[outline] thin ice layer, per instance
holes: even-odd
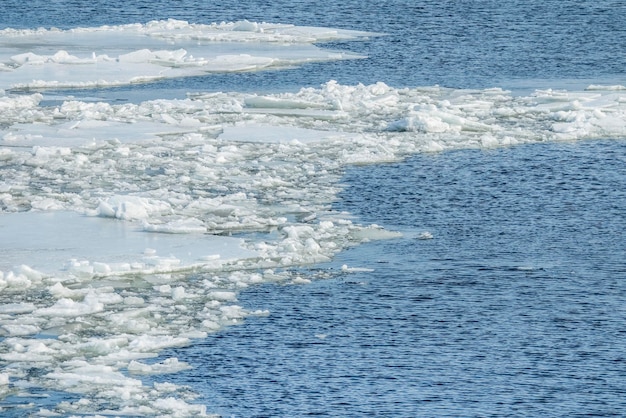
[[[147,82],[159,79],[190,76],[216,72],[231,72],[252,71],[296,65],[308,62],[360,58],[354,54],[325,50],[313,45],[318,42],[356,39],[376,35],[355,31],[252,22],[246,21],[206,25],[189,23],[184,21],[168,20],[140,24],[66,30],[19,30],[7,29],[0,31],[0,89],[52,88],[111,86]]]

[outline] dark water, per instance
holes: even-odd
[[[239,298],[245,307],[271,310],[270,317],[253,319],[214,336],[199,345],[173,353],[201,366],[181,378],[202,388],[207,403],[226,416],[523,416],[622,416],[626,408],[626,221],[626,141],[604,141],[563,144],[540,144],[489,151],[460,151],[437,155],[419,155],[402,164],[350,169],[344,181],[348,185],[338,209],[349,210],[365,220],[404,230],[406,239],[373,243],[348,251],[324,271],[336,271],[341,264],[375,269],[371,272],[346,274],[304,286],[269,285],[248,290]],[[425,230],[432,232],[433,240],[416,239]]]

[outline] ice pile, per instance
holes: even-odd
[[[169,383],[166,375],[193,367],[174,358],[158,357],[167,348],[183,346],[252,315],[268,315],[266,311],[248,312],[237,304],[238,291],[254,284],[275,281],[302,285],[310,280],[294,273],[290,267],[327,261],[348,246],[398,235],[375,226],[356,225],[348,214],[332,211],[345,165],[396,161],[414,153],[473,147],[485,148],[544,141],[626,137],[626,90],[616,86],[593,86],[582,92],[546,90],[521,98],[500,89],[462,90],[437,87],[397,89],[384,84],[345,86],[331,81],[318,88],[305,88],[298,92],[267,95],[195,92],[182,100],[155,100],[134,104],[116,104],[69,99],[55,106],[41,106],[42,94],[0,94],[0,287],[0,396],[19,404],[19,399],[32,399],[41,391],[62,390],[76,395],[72,401],[25,404],[25,413],[42,408],[37,414],[203,415],[206,407],[195,403],[193,389]],[[136,77],[135,67],[81,55],[81,51],[101,48],[108,39],[124,39],[131,50],[115,55],[135,54],[145,76],[148,65],[172,75],[201,68],[184,53],[153,55],[165,45],[206,48],[219,41],[227,49],[245,47],[283,61],[282,50],[320,54],[311,41],[359,36],[343,31],[244,22],[206,26],[170,21],[143,25],[63,31],[3,31],[0,51],[4,64],[0,77],[5,88],[16,88],[30,70],[51,75],[43,85],[79,85],[91,71],[83,68],[104,63],[126,82]],[[50,50],[62,40],[69,55]],[[360,270],[346,266],[340,275]],[[67,78],[56,80],[62,66]],[[28,45],[33,51],[16,53]]]

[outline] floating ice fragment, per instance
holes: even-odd
[[[40,327],[35,325],[23,324],[5,324],[0,326],[0,329],[4,330],[8,336],[24,336],[37,334],[41,331]]]
[[[154,407],[161,411],[167,412],[171,416],[175,417],[194,416],[206,416],[206,406],[202,405],[193,405],[179,399],[170,397],[163,399],[157,399],[154,403]]]
[[[310,254],[316,254],[320,252],[321,248],[319,244],[312,238],[307,238],[305,242],[305,246],[304,248],[305,252],[309,253]]]
[[[211,291],[207,296],[212,299],[220,301],[227,301],[232,302],[237,300],[237,296],[235,292],[225,291]]]
[[[16,64],[23,65],[27,63],[32,65],[43,64],[46,62],[46,58],[35,54],[31,52],[19,54],[9,57],[11,61]]]
[[[135,374],[151,375],[158,374],[174,373],[185,370],[188,370],[192,368],[188,363],[179,361],[176,357],[172,358],[169,358],[159,363],[151,364],[147,364],[134,360],[130,362],[127,368],[130,373]],[[160,390],[166,389],[166,386],[159,386]],[[175,387],[171,389],[177,389]]]
[[[140,387],[142,384],[140,380],[129,378],[125,376],[120,372],[109,366],[101,365],[92,365],[83,361],[70,362],[70,367],[66,370],[60,369],[54,372],[48,373],[45,378],[55,380],[61,387],[70,388],[77,388],[83,391],[86,389],[85,385],[90,386],[115,387]]]
[[[620,85],[590,85],[584,90],[591,91],[617,91],[626,90],[626,86]]]
[[[433,237],[432,233],[428,232],[429,231],[425,231],[421,233],[416,237],[421,240],[426,240],[433,239]]]
[[[171,295],[173,300],[178,301],[187,298],[188,296],[186,293],[185,288],[181,286],[179,286],[173,289],[172,288]]]
[[[222,315],[221,319],[227,323],[238,323],[240,319],[242,319],[247,315],[243,308],[237,305],[229,305],[227,306],[221,306],[219,309]]]
[[[484,148],[494,148],[500,145],[499,139],[492,135],[483,135],[480,139],[481,146]]]
[[[445,146],[437,141],[431,140],[423,147],[423,151],[426,152],[441,152],[445,150]]]
[[[48,292],[55,297],[59,299],[59,298],[82,299],[85,295],[85,294],[89,292],[89,289],[70,289],[62,285],[62,283],[58,282],[48,288]]]
[[[244,21],[235,22],[235,23],[232,27],[233,32],[234,31],[253,32],[259,31],[259,26],[258,24],[254,22],[250,22],[247,20],[242,20]]]
[[[54,305],[46,308],[39,308],[33,313],[38,316],[59,317],[74,317],[96,313],[104,310],[104,305],[92,291],[85,296],[83,301],[77,302],[71,299],[63,298],[59,299]]]
[[[44,277],[44,274],[34,269],[27,265],[22,264],[17,268],[16,272],[21,275],[25,276],[31,283],[36,282],[41,282]]]
[[[323,103],[319,103],[302,99],[283,98],[270,96],[253,96],[245,98],[244,102],[247,108],[253,108],[287,109],[328,109],[330,105]]]
[[[154,286],[154,289],[160,292],[160,293],[167,294],[171,293],[172,289],[170,285],[166,284],[167,285]]]
[[[264,317],[265,317],[270,315],[270,311],[268,310],[257,310],[253,311],[247,313],[251,316]]]
[[[154,214],[160,214],[172,212],[171,206],[166,202],[134,196],[115,196],[110,198],[106,201],[102,201],[99,206],[97,212],[99,216],[106,217],[113,217],[124,220],[145,220]]]
[[[203,221],[195,218],[185,219],[168,222],[164,224],[152,224],[148,222],[144,222],[143,227],[144,231],[176,234],[207,233],[207,228]]]
[[[342,272],[352,273],[361,272],[372,272],[375,270],[368,268],[348,267],[345,263],[341,268]]]
[[[141,306],[145,304],[145,302],[143,298],[135,296],[128,296],[124,298],[123,302],[125,305],[136,306]]]
[[[0,305],[0,314],[21,314],[28,313],[33,311],[37,308],[33,303],[25,302],[21,302],[17,303],[7,303]]]
[[[370,240],[380,240],[398,238],[403,237],[402,233],[394,231],[389,231],[382,228],[376,225],[370,225],[369,227],[357,229],[351,232],[352,236],[356,239],[365,241]]]
[[[169,336],[161,336],[141,335],[132,340],[129,344],[128,348],[133,351],[144,352],[157,352],[163,349],[168,348],[180,347],[188,345],[190,341],[189,338]]]

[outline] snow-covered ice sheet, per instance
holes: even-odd
[[[0,271],[20,270],[20,263],[25,262],[25,256],[32,259],[28,266],[45,275],[58,275],[67,272],[80,276],[108,276],[194,269],[194,267],[221,268],[234,261],[257,257],[255,252],[242,248],[243,239],[205,234],[203,229],[192,223],[179,223],[178,229],[171,228],[166,233],[152,232],[139,225],[114,219],[84,216],[73,212],[54,212],[27,212],[0,214],[0,236],[11,238],[0,241]],[[183,239],[179,234],[185,234]]]
[[[54,406],[65,414],[156,415],[201,415],[206,407],[194,404],[193,391],[168,382],[146,383],[141,376],[161,376],[191,367],[173,358],[154,360],[165,348],[183,346],[252,315],[265,315],[269,312],[249,312],[237,305],[237,292],[251,285],[272,281],[299,284],[309,280],[292,273],[291,267],[328,261],[345,248],[368,240],[398,237],[398,233],[353,223],[349,214],[332,211],[345,165],[397,161],[414,153],[466,148],[486,148],[544,141],[626,137],[626,90],[619,86],[592,86],[584,91],[539,90],[521,98],[501,89],[463,90],[434,87],[396,89],[384,84],[345,86],[331,81],[317,88],[305,88],[295,93],[263,95],[228,92],[214,93],[192,92],[185,100],[154,100],[128,105],[70,99],[54,106],[41,106],[42,94],[11,91],[0,93],[0,396],[28,397],[31,390],[54,388],[76,393],[81,399]],[[174,21],[71,31],[2,31],[0,54],[5,65],[0,75],[3,87],[24,83],[23,75],[35,68],[63,69],[67,85],[79,85],[94,63],[80,53],[90,49],[105,50],[108,41],[120,37],[130,49],[106,52],[111,56],[136,53],[144,76],[146,66],[185,71],[197,69],[180,53],[181,43],[199,44],[199,49],[219,44],[246,53],[304,46],[304,52],[319,51],[310,42],[365,36],[341,31],[243,22],[202,27]],[[153,55],[167,44],[172,55]],[[58,73],[53,72],[45,85],[54,86]],[[347,265],[342,274],[360,270]],[[72,55],[57,54],[60,45]]]

